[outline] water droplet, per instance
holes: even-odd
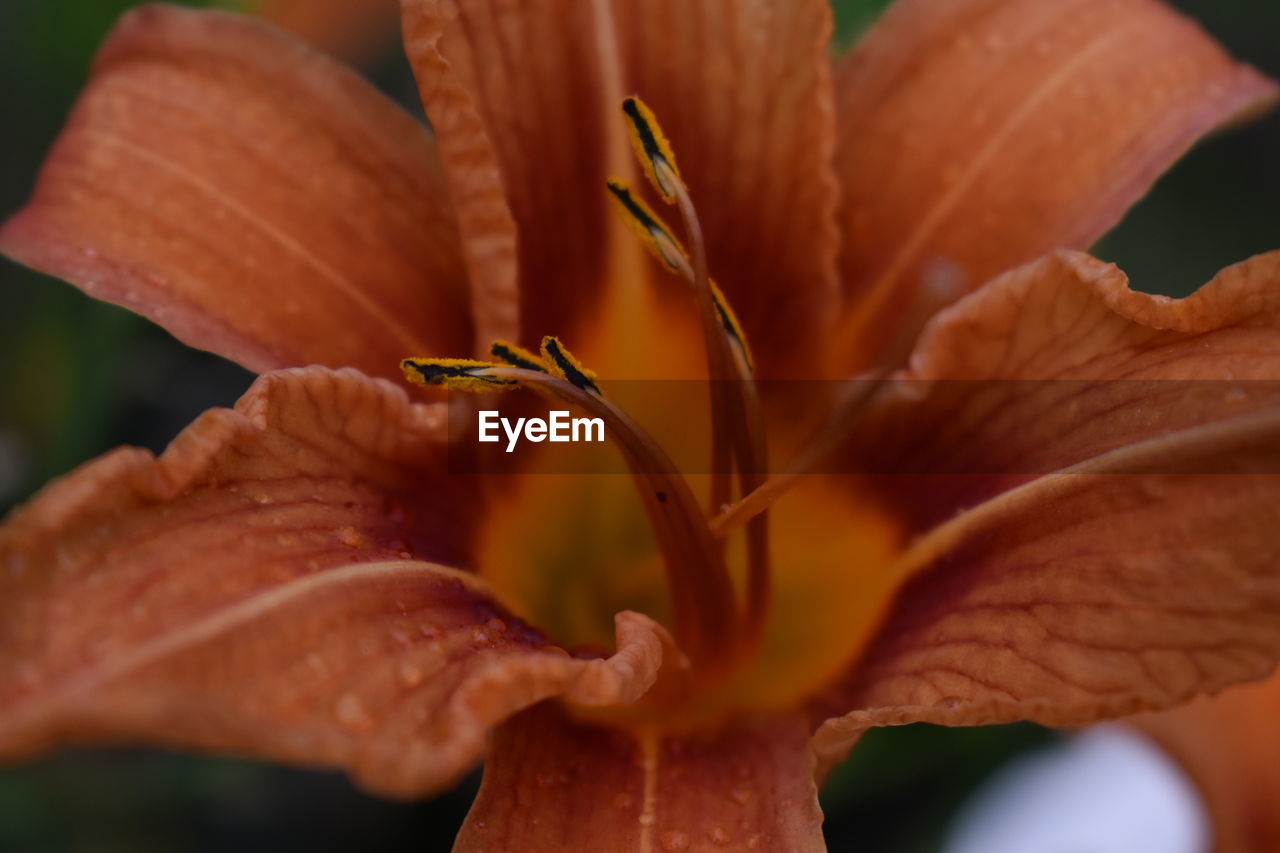
[[[501,634],[505,632],[507,628],[507,624],[503,620],[496,618],[492,618],[486,622],[485,628],[492,634]]]
[[[661,834],[659,841],[661,848],[668,853],[681,853],[689,848],[690,841],[688,835],[682,832],[674,831],[668,831]]]
[[[644,813],[639,816],[638,821],[642,826],[653,826],[656,822],[656,817],[651,813]]]
[[[363,549],[369,546],[367,538],[358,530],[351,526],[345,526],[340,528],[337,532],[339,538],[342,543],[350,547]]]
[[[753,850],[758,849],[762,843],[763,839],[761,835],[757,834],[751,836],[747,841],[747,848]]]
[[[732,841],[732,837],[728,831],[722,826],[717,826],[708,831],[708,839],[714,844],[720,846],[728,845]]]
[[[323,677],[328,674],[328,667],[323,658],[317,652],[312,652],[307,655],[305,660],[308,666],[319,676]]]
[[[403,661],[398,668],[398,673],[399,679],[402,685],[407,688],[414,688],[421,684],[425,679],[425,673],[419,665],[410,661]]]
[[[624,793],[619,793],[612,798],[611,803],[615,808],[624,809],[630,808],[634,803],[634,799],[631,795]]]
[[[734,788],[730,795],[733,801],[741,805],[747,804],[752,798],[752,793],[750,789],[744,787]]]
[[[372,721],[361,699],[354,694],[347,693],[340,696],[335,705],[335,715],[340,723],[348,728],[365,730],[372,726]]]

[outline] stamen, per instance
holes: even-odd
[[[402,372],[406,379],[414,384],[440,387],[474,393],[486,393],[510,390],[517,387],[518,383],[489,375],[483,371],[500,365],[469,359],[437,358],[406,358],[401,361]]]
[[[631,123],[633,147],[649,178],[665,200],[679,205],[692,254],[692,266],[687,253],[673,240],[685,264],[679,264],[662,251],[655,233],[669,236],[669,231],[652,212],[628,192],[623,196],[610,182],[610,187],[639,235],[672,270],[678,269],[692,284],[699,308],[710,380],[712,427],[712,458],[711,507],[726,506],[731,490],[728,471],[730,458],[736,465],[741,494],[745,495],[759,487],[767,467],[767,447],[764,437],[763,419],[752,376],[753,366],[741,327],[722,291],[711,281],[702,229],[691,195],[675,167],[674,156],[654,114],[636,97],[623,101],[623,111]],[[747,630],[751,639],[760,639],[766,614],[769,586],[767,525],[764,517],[753,519],[748,530]],[[724,380],[734,380],[738,393]]]
[[[641,164],[649,180],[667,202],[675,201],[676,190],[670,179],[672,175],[679,177],[674,154],[653,113],[647,105],[637,97],[633,96],[623,99],[623,111],[629,120],[630,137],[637,159]]]
[[[518,367],[523,369],[546,372],[546,368],[539,356],[531,351],[517,345],[501,340],[491,343],[490,352],[495,358],[511,366]]]

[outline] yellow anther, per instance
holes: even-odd
[[[499,340],[492,343],[490,349],[491,355],[498,360],[514,367],[541,372],[547,372],[546,366],[539,355],[518,345],[503,340]]]
[[[754,365],[752,355],[745,334],[735,312],[723,292],[713,280],[709,282],[713,302],[722,326],[731,343],[741,354],[747,370],[754,371]]]
[[[401,361],[402,372],[407,380],[415,384],[439,387],[473,393],[488,393],[508,390],[518,387],[519,383],[511,379],[486,375],[486,371],[503,365],[468,359],[428,358],[408,358]]]
[[[607,186],[623,221],[654,256],[673,272],[686,274],[689,269],[689,261],[684,249],[665,224],[646,203],[637,197],[628,185],[617,179],[608,179]]]
[[[640,162],[649,180],[665,200],[670,203],[676,200],[676,190],[671,181],[680,176],[673,151],[654,114],[646,104],[637,97],[631,96],[623,100],[623,112],[627,116],[630,139],[637,158]]]
[[[596,396],[602,396],[602,392],[595,381],[596,375],[579,362],[563,345],[556,336],[543,337],[541,352],[552,374],[587,392]]]

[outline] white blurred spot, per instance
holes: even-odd
[[[1142,735],[1120,726],[1099,726],[1088,730],[1060,745],[1011,763],[991,778],[961,810],[943,853],[1163,853],[1206,853],[1210,848],[1210,822],[1196,789],[1166,754]]]

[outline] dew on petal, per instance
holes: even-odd
[[[722,826],[715,826],[708,833],[708,839],[714,844],[718,846],[725,846],[732,842],[732,835]]]
[[[339,538],[342,543],[350,547],[364,549],[369,547],[369,543],[366,537],[353,526],[343,526],[337,532]]]
[[[662,849],[668,853],[679,853],[688,849],[690,844],[689,836],[685,833],[677,831],[668,831],[661,834],[659,838],[659,843]]]
[[[323,658],[318,653],[312,652],[306,656],[305,661],[309,668],[317,675],[323,677],[328,675],[328,667]]]
[[[341,724],[352,729],[366,730],[372,727],[372,720],[369,715],[362,700],[354,694],[346,693],[339,697],[335,705],[335,715]]]
[[[400,683],[407,688],[413,688],[422,684],[425,679],[425,673],[420,665],[409,661],[404,661],[399,666],[397,672]]]

